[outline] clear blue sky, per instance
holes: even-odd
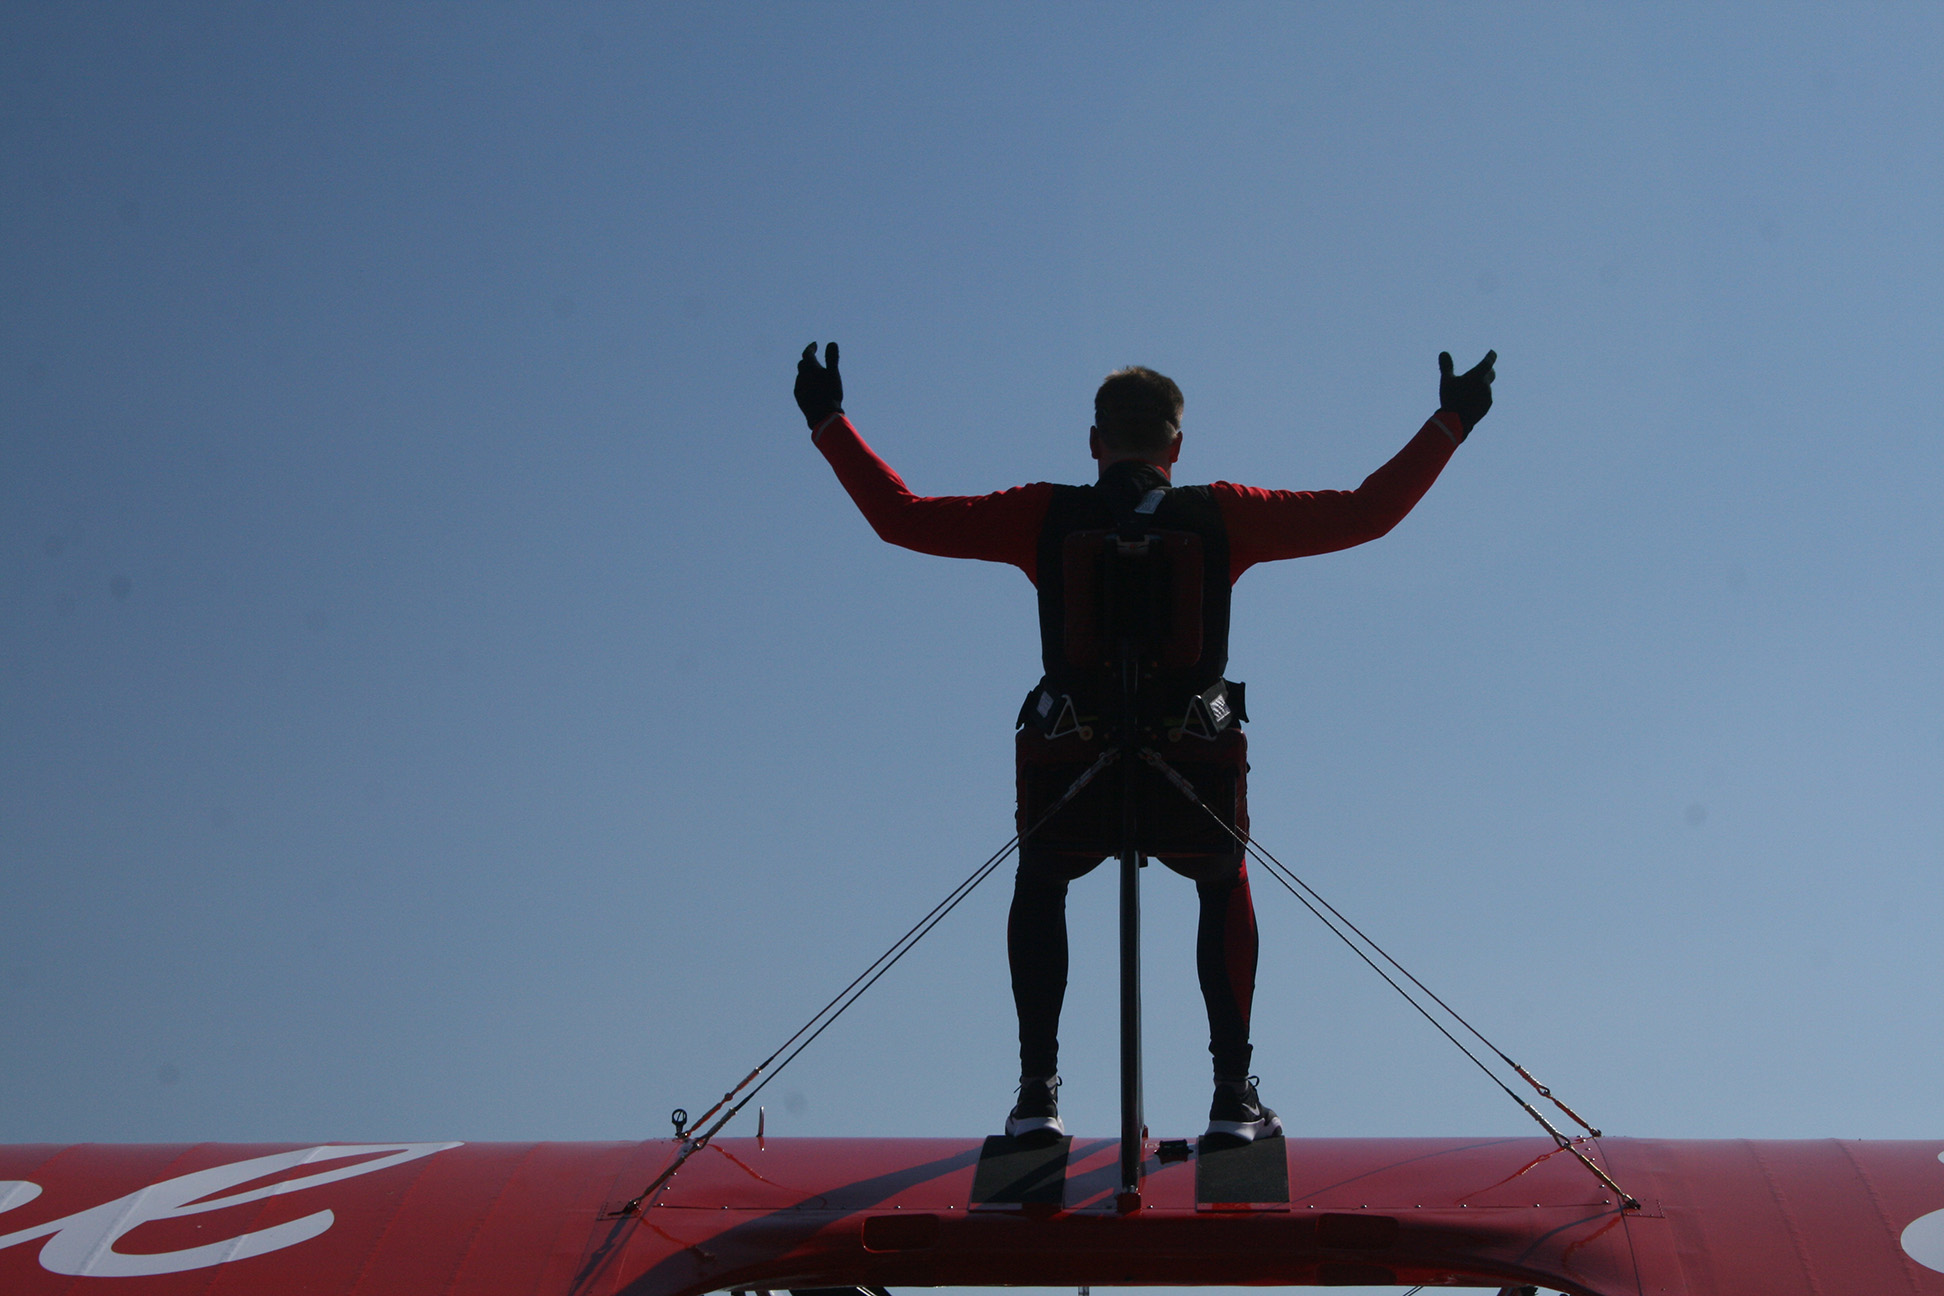
[[[635,1138],[721,1090],[1010,832],[1010,719],[1036,673],[1031,591],[1016,570],[909,555],[875,540],[810,446],[788,391],[803,342],[839,338],[854,419],[921,493],[1085,478],[1090,391],[1116,365],[1153,364],[1187,391],[1185,478],[1304,488],[1355,485],[1435,408],[1436,352],[1501,353],[1497,407],[1411,518],[1368,548],[1251,572],[1239,587],[1232,674],[1250,682],[1258,834],[1609,1132],[1664,1136],[1938,1136],[1944,1012],[1944,687],[1938,390],[1944,375],[1944,17],[1931,7],[1352,6],[26,6],[0,15],[0,1141]],[[773,1133],[983,1133],[997,1124],[1015,1079],[997,880],[772,1089]],[[1265,947],[1257,1019],[1263,1091],[1299,1135],[1524,1132],[1525,1118],[1260,878]],[[1194,1133],[1207,1101],[1188,886],[1154,875],[1149,891],[1150,1116],[1158,1134]],[[1076,887],[1065,1097],[1080,1130],[1114,1127],[1112,883]]]

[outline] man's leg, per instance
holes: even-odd
[[[1049,1145],[1066,1133],[1058,1111],[1058,1027],[1068,973],[1068,950],[1064,903],[1069,881],[1099,862],[1027,848],[1022,850],[1008,926],[1008,954],[1019,1027],[1021,1078],[1018,1100],[1006,1119],[1005,1134],[1026,1146]]]
[[[1245,863],[1238,862],[1233,870],[1196,881],[1201,906],[1197,937],[1197,968],[1210,1026],[1210,1048],[1217,1080],[1246,1079],[1251,1063],[1250,1019],[1258,958],[1258,935]]]
[[[1234,869],[1197,879],[1201,909],[1197,945],[1198,970],[1210,1023],[1210,1049],[1214,1063],[1215,1091],[1202,1144],[1204,1151],[1247,1144],[1257,1139],[1281,1136],[1283,1128],[1275,1112],[1262,1104],[1249,1071],[1252,1055],[1249,1027],[1257,962],[1258,940],[1245,863],[1238,861]]]
[[[1068,975],[1068,945],[1065,912],[1069,873],[1060,857],[1025,847],[1021,852],[1007,932],[1009,965],[1017,1014],[1022,1077],[1052,1077],[1058,1072],[1058,1027]]]

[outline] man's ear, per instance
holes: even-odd
[[[1103,453],[1100,436],[1098,432],[1097,426],[1090,426],[1089,433],[1089,447],[1091,456],[1097,460],[1101,458]]]
[[[1175,464],[1178,460],[1182,443],[1182,433],[1178,428],[1174,433],[1168,447],[1166,462],[1171,465]]]

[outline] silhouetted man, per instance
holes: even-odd
[[[1033,772],[1064,744],[1084,743],[1107,703],[1061,650],[1066,624],[1062,547],[1072,535],[1141,525],[1196,537],[1205,566],[1201,657],[1166,674],[1161,692],[1169,724],[1198,724],[1234,771],[1233,827],[1247,835],[1245,744],[1240,689],[1221,679],[1226,666],[1230,587],[1253,564],[1336,551],[1381,537],[1409,512],[1492,403],[1495,351],[1462,376],[1441,353],[1440,407],[1400,452],[1353,491],[1278,492],[1225,482],[1176,488],[1170,479],[1182,445],[1183,396],[1171,379],[1141,366],[1115,371],[1098,388],[1089,444],[1099,479],[1086,487],[1036,483],[982,496],[919,497],[871,450],[844,414],[836,342],[819,365],[814,342],[802,352],[794,394],[819,448],[880,538],[928,554],[1010,563],[1038,587],[1044,676],[1021,710],[1018,741],[1022,841],[1008,928],[1009,961],[1019,1024],[1021,1083],[1005,1133],[1030,1142],[1055,1140],[1065,1132],[1057,1110],[1058,1023],[1067,979],[1066,891],[1070,882],[1099,865],[1106,852],[1044,845],[1032,839],[1026,812]],[[1282,1133],[1281,1122],[1256,1094],[1249,1026],[1259,946],[1244,857],[1238,849],[1160,860],[1196,883],[1200,904],[1196,965],[1209,1019],[1215,1088],[1204,1146],[1235,1145]]]

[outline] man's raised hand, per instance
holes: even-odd
[[[1450,410],[1460,416],[1466,435],[1490,409],[1492,404],[1491,385],[1495,378],[1496,350],[1490,350],[1478,364],[1463,374],[1455,374],[1452,358],[1448,352],[1441,352],[1438,358],[1441,377],[1439,392],[1440,408]]]
[[[814,341],[805,347],[799,362],[794,389],[795,399],[812,430],[832,414],[842,411],[843,386],[838,368],[839,354],[838,344],[833,341],[826,345],[824,364],[819,364],[815,354],[817,345]]]

